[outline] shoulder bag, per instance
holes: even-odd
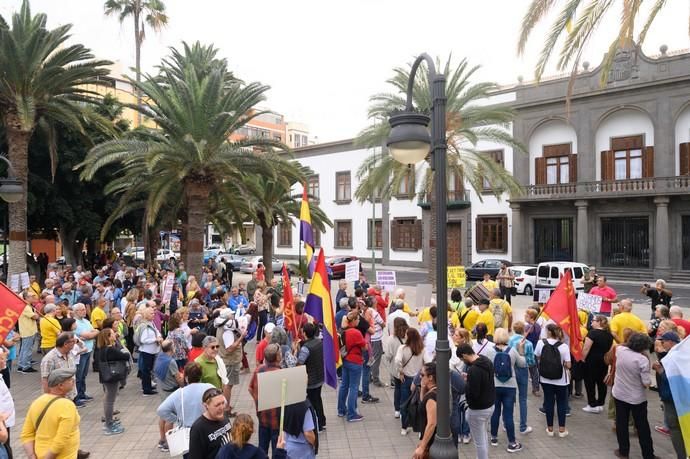
[[[107,383],[118,382],[126,379],[128,373],[127,362],[123,360],[109,361],[107,359],[107,348],[105,348],[100,351],[103,352],[105,357],[104,359],[100,359],[98,363],[99,377],[101,383]]]
[[[184,388],[180,388],[181,406],[181,417],[178,416],[177,425],[172,429],[167,431],[165,435],[171,457],[183,455],[189,452],[190,436],[191,428],[183,426],[184,418]]]
[[[615,380],[616,366],[616,345],[613,345],[611,349],[605,354],[604,358],[605,362],[609,364],[607,373],[604,378],[604,383],[608,386],[613,386]]]

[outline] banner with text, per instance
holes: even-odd
[[[345,263],[345,280],[348,282],[356,282],[359,278],[360,262],[359,260],[356,260]]]
[[[577,305],[578,309],[586,310],[592,313],[599,313],[600,311],[602,301],[602,297],[596,295],[592,295],[587,293],[582,292],[578,294],[577,301]]]
[[[466,288],[466,275],[464,266],[447,266],[447,288]]]
[[[397,284],[395,271],[376,271],[376,283],[381,286],[381,288],[389,292],[393,292],[395,289]]]

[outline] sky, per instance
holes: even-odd
[[[142,71],[152,71],[162,58],[183,41],[215,44],[235,74],[246,81],[259,81],[270,86],[264,106],[285,115],[287,120],[305,123],[320,143],[352,138],[368,124],[367,111],[370,95],[390,90],[385,82],[394,68],[410,64],[421,51],[445,59],[451,54],[455,63],[466,57],[472,65],[481,65],[475,81],[492,81],[502,85],[513,85],[521,75],[527,81],[532,79],[537,58],[550,21],[535,30],[524,56],[517,57],[516,46],[520,22],[529,4],[529,0],[258,0],[242,1],[220,0],[165,0],[170,20],[168,27],[159,34],[149,30],[142,51]],[[32,11],[47,13],[49,27],[73,23],[73,39],[91,48],[97,57],[119,62],[124,70],[134,66],[134,40],[131,19],[121,26],[116,17],[106,17],[103,13],[104,0],[31,0]],[[690,47],[688,32],[688,2],[673,0],[659,16],[643,47],[646,54],[657,54],[660,45],[666,44],[671,51]],[[616,34],[617,15],[623,0],[617,0],[617,5],[599,30],[582,60],[591,62],[591,69],[599,64],[610,41]],[[0,0],[0,14],[6,18],[20,7],[21,0]],[[546,75],[558,73],[552,65]]]

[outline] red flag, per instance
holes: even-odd
[[[297,325],[295,318],[294,303],[292,289],[286,265],[284,262],[282,273],[283,293],[283,305],[284,329],[291,334],[294,340],[298,335]]]
[[[558,324],[569,337],[570,343],[570,351],[574,358],[579,361],[583,360],[582,352],[583,348],[583,343],[580,331],[580,324],[577,311],[577,307],[574,287],[572,281],[572,276],[570,270],[567,270],[561,278],[557,287],[544,307],[544,311],[552,320]]]
[[[23,299],[14,292],[5,284],[0,281],[0,343],[4,341],[10,330],[12,330],[22,312],[26,306],[26,304]]]

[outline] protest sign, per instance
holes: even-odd
[[[421,310],[424,308],[429,306],[432,295],[432,284],[417,284],[416,290],[415,301],[415,306],[416,310]]]
[[[601,307],[602,297],[596,295],[592,295],[587,293],[582,292],[578,294],[577,301],[577,305],[578,309],[586,310],[592,313],[599,313]]]
[[[281,407],[281,402],[288,405],[304,401],[306,392],[307,378],[306,367],[303,365],[295,367],[272,371],[268,371],[257,374],[258,382],[258,411]],[[276,389],[282,387],[285,380],[285,388],[284,401],[282,391]]]
[[[550,297],[551,293],[551,289],[537,289],[538,295],[538,303],[547,303]]]
[[[15,292],[19,292],[21,291],[20,286],[20,278],[19,274],[13,274],[10,276],[10,280],[11,290]]]
[[[465,288],[466,284],[466,275],[464,266],[447,266],[447,284],[448,288]]]
[[[22,272],[24,273],[20,273],[20,277],[21,289],[26,289],[30,287],[30,280],[29,273],[27,272]]]
[[[168,273],[166,277],[165,283],[163,291],[162,303],[166,305],[170,303],[173,286],[176,281],[174,273]]]
[[[356,282],[359,278],[360,260],[355,260],[345,263],[345,280],[348,282]]]
[[[376,271],[376,283],[384,290],[392,293],[395,289],[397,284],[395,271]]]

